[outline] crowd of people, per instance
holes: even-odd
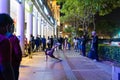
[[[73,41],[74,45],[74,48],[75,52],[78,52],[84,56],[88,57],[94,60],[95,61],[99,61],[98,52],[98,37],[95,31],[92,31],[91,36],[92,39],[90,41],[88,40],[87,39],[85,35],[84,35],[80,37],[74,37]],[[88,42],[90,45],[90,49],[87,53],[86,49]]]
[[[22,53],[19,42],[20,42],[16,35],[13,34],[14,30],[14,23],[12,18],[7,14],[0,14],[0,80],[18,80],[19,76],[19,71],[20,63],[22,59]],[[47,54],[52,53],[52,57],[58,59],[53,55],[54,49],[58,47],[58,49],[63,50],[71,50],[71,46],[74,45],[74,48],[75,52],[80,52],[83,56],[87,56],[86,53],[86,45],[87,41],[85,35],[84,35],[80,37],[74,37],[73,39],[69,37],[66,37],[64,38],[60,36],[58,38],[56,35],[52,36],[48,36],[47,40],[43,34],[43,37],[40,36],[42,35],[38,35],[35,39],[31,33],[30,40],[31,41],[27,41],[27,38],[25,38],[25,49],[31,58],[32,58],[31,54],[32,52],[45,51],[46,55],[49,55]],[[93,31],[92,34],[91,46],[90,51],[88,57],[89,57],[98,61],[99,61],[98,54],[98,36],[97,36],[95,31]],[[55,45],[59,43],[59,46],[57,45],[58,46]],[[51,50],[50,51],[46,52],[47,50]]]
[[[75,51],[75,52],[79,52],[81,55],[91,57],[89,58],[93,58],[92,54],[91,53],[88,55],[87,56],[86,48],[87,46],[85,45],[89,42],[88,41],[85,35],[84,35],[80,37],[73,37],[75,38],[66,37],[64,38],[60,36],[58,38],[56,35],[52,36],[48,36],[48,38],[45,38],[44,34],[42,38],[40,34],[38,37],[37,35],[36,40],[33,35],[31,35],[31,39],[29,43],[30,44],[28,48],[28,53],[32,52],[45,51],[47,47],[48,48],[51,49],[56,43],[60,43],[59,47],[58,49],[66,51],[64,50],[71,50],[72,46],[73,46],[73,47]],[[91,46],[90,51],[95,53],[94,57],[98,62],[99,58],[98,60],[98,54],[97,56],[98,52],[98,49],[97,51],[98,47],[98,38],[95,31],[93,31],[91,35],[92,39],[90,42],[91,42]],[[92,57],[89,56],[91,55]],[[31,48],[31,52],[30,50]]]
[[[55,37],[51,36],[52,37],[48,36],[47,40],[43,34],[43,37],[40,36],[42,35],[38,35],[35,39],[33,35],[31,35],[31,38],[29,42],[27,41],[26,40],[28,39],[25,39],[25,47],[26,45],[25,49],[30,49],[29,48],[30,46],[31,48],[30,47],[31,51],[32,52],[45,51],[46,48],[52,48],[55,44],[59,42],[61,45],[60,44],[59,49],[62,49],[62,45],[64,44],[64,39],[60,36],[58,39],[55,34],[54,36]],[[29,50],[28,50],[28,51],[29,51]]]

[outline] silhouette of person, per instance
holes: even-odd
[[[7,14],[2,13],[1,15],[0,13],[0,80],[15,80],[13,69],[11,63],[12,63],[11,59],[12,61],[12,55],[11,57],[12,53],[12,51],[11,42],[10,44],[8,37],[7,39],[6,34],[8,30],[7,30],[10,25],[11,23],[12,25],[11,17]]]
[[[8,25],[11,25],[7,27],[9,28],[7,28],[8,30],[6,35],[8,39],[9,37],[10,44],[11,42],[12,50],[12,60],[11,58],[12,62],[12,65],[14,73],[15,79],[16,80],[18,80],[19,75],[19,71],[20,63],[22,59],[22,52],[19,42],[20,42],[16,35],[13,34],[14,30],[14,26],[13,21],[11,17],[7,17],[10,18],[12,23]]]
[[[81,39],[81,47],[82,55],[85,56],[86,56],[86,42],[85,35],[83,35]]]
[[[94,59],[97,61],[99,61],[98,54],[98,37],[95,31],[92,31],[92,40],[91,49],[94,53]]]

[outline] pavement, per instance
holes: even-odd
[[[32,58],[27,57],[23,57],[20,68],[20,71],[19,80],[112,80],[112,63],[108,61],[104,61],[98,62],[92,60],[86,57],[84,57],[77,52],[73,51],[75,50],[70,50],[64,51],[58,50],[54,52],[55,56],[61,59],[63,61],[56,60],[49,57],[48,61],[45,60],[45,56],[44,52],[37,52],[33,53]]]

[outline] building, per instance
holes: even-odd
[[[50,9],[51,9],[52,15],[53,16],[54,16],[57,30],[56,32],[59,32],[56,34],[58,37],[60,30],[60,5],[57,5],[57,1],[55,0],[47,0],[47,3]]]
[[[35,38],[39,35],[43,36],[44,34],[47,39],[47,36],[56,35],[57,33],[57,25],[56,21],[57,21],[55,16],[51,10],[51,8],[50,10],[47,3],[48,1],[46,0],[0,0],[0,13],[5,13],[10,14],[10,16],[14,19],[15,29],[15,34],[19,37],[21,46],[23,52],[24,54],[24,40],[26,36],[29,42],[30,38],[31,33]]]

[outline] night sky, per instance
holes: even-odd
[[[116,8],[118,9],[114,9],[111,13],[104,16],[96,16],[96,20],[98,21],[103,19],[112,21],[118,23],[116,24],[120,24],[120,8]]]

